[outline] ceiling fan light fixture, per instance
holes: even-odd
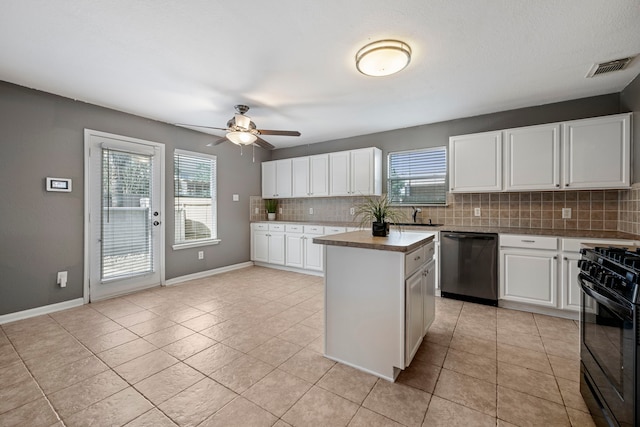
[[[397,73],[407,67],[411,60],[411,49],[406,43],[396,40],[380,40],[366,45],[357,52],[356,57],[356,66],[359,72],[366,75],[376,77],[381,76],[385,76]]]
[[[251,145],[257,140],[257,136],[252,133],[248,132],[240,131],[227,132],[226,136],[230,141],[238,145]]]

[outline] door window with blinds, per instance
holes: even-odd
[[[175,207],[175,242],[174,249],[207,244],[217,243],[217,217],[216,176],[216,156],[179,150],[175,150],[174,157],[174,185]]]
[[[389,153],[388,157],[388,170],[387,193],[394,204],[407,205],[446,205],[447,175],[446,147],[440,147]]]
[[[102,152],[102,204],[101,227],[101,280],[107,281],[149,273],[153,271],[154,266],[153,259],[154,255],[151,240],[152,159],[151,155],[133,153],[105,148]]]

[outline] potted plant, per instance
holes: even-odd
[[[277,199],[265,199],[265,206],[267,213],[268,220],[275,220],[276,218],[276,213],[278,201]]]
[[[373,236],[387,236],[389,231],[389,222],[398,223],[406,222],[406,217],[402,211],[396,209],[391,206],[392,201],[388,197],[386,193],[380,197],[368,197],[364,203],[356,208],[355,218],[360,221],[359,228],[363,228],[371,222]]]

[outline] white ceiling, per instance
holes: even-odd
[[[640,0],[391,0],[243,0],[2,0],[0,11],[0,80],[170,123],[190,123],[224,128],[234,113],[233,105],[243,103],[252,107],[248,114],[260,129],[300,130],[302,137],[269,136],[264,138],[279,148],[377,132],[493,112],[621,91],[640,71],[640,57],[626,70],[590,79],[584,77],[594,63],[640,54]],[[386,38],[399,39],[409,44],[414,52],[410,66],[395,76],[374,78],[358,74],[353,61],[358,49],[369,42]]]

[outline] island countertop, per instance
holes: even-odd
[[[370,230],[355,231],[313,238],[313,243],[320,244],[338,246],[345,246],[358,248],[390,251],[399,252],[409,252],[417,248],[434,240],[433,233],[422,232],[390,231],[389,235],[385,237],[373,236]]]

